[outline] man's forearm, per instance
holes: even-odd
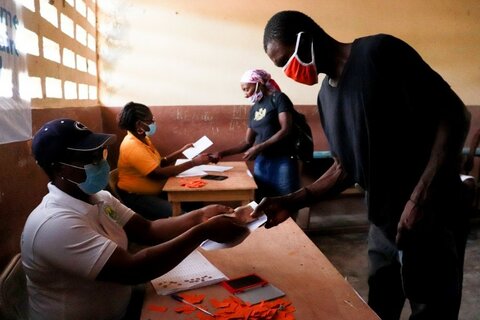
[[[301,208],[309,206],[317,202],[331,197],[341,192],[351,185],[351,184],[347,178],[347,175],[342,166],[336,159],[332,166],[319,178],[311,184],[289,195],[292,204],[295,203],[294,207]]]

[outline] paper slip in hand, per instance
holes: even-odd
[[[193,142],[193,147],[186,149],[183,153],[188,159],[192,159],[193,158],[212,145],[213,143],[208,137],[204,136],[198,140],[194,143]]]
[[[243,241],[246,237],[236,242],[226,243],[220,243],[210,240],[206,240],[201,244],[201,248],[208,251],[213,250],[228,248],[234,247]],[[267,216],[265,214],[250,222],[246,225],[250,232],[252,232],[264,224],[267,220]],[[252,213],[258,205],[254,200],[248,204],[252,209]],[[236,210],[239,208],[235,209]]]

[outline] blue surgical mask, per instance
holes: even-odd
[[[156,131],[157,127],[155,122],[152,123],[148,125],[149,129],[150,130],[145,132],[146,136],[150,136],[154,135],[154,134]]]
[[[69,181],[77,185],[83,192],[87,194],[92,195],[104,189],[108,184],[110,168],[108,163],[104,158],[97,164],[88,164],[83,167],[84,168],[65,163],[62,164],[79,169],[85,170],[86,176],[86,180],[80,183],[67,179]]]

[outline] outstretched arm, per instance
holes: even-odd
[[[155,179],[165,179],[169,177],[175,176],[184,171],[192,168],[196,166],[204,164],[208,164],[211,160],[207,154],[200,154],[192,159],[183,163],[176,165],[164,166],[163,168],[162,164],[158,165],[155,169],[148,174],[148,177]]]
[[[268,228],[275,226],[284,221],[294,214],[300,209],[313,204],[317,202],[331,197],[343,191],[352,184],[341,164],[336,159],[331,167],[318,179],[310,185],[300,189],[293,193],[284,196],[267,198],[263,199],[252,214],[253,217],[257,217],[264,213],[269,217],[265,226]]]
[[[245,135],[245,139],[241,141],[235,146],[231,148],[216,152],[215,152],[211,154],[210,155],[212,162],[217,162],[223,158],[226,157],[244,152],[249,149],[253,145],[255,140],[256,134],[251,128],[247,128],[246,134]]]
[[[190,144],[187,144],[178,150],[175,151],[166,156],[162,159],[161,165],[162,167],[167,166],[173,164],[181,153],[189,148],[193,147],[193,143],[188,143]]]
[[[129,238],[145,243],[151,243],[151,246],[132,254],[118,246],[109,258],[98,275],[96,280],[128,284],[136,284],[145,282],[155,278],[167,272],[177,265],[206,239],[211,239],[218,242],[233,242],[244,239],[248,234],[248,229],[238,219],[223,213],[231,213],[233,209],[220,205],[212,205],[178,217],[166,219],[159,219],[155,221],[148,221],[137,215],[131,218],[124,228]]]

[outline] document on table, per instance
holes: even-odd
[[[208,251],[212,250],[223,249],[233,247],[239,244],[235,242],[231,243],[220,243],[210,240],[206,240],[201,244],[201,248]],[[267,217],[264,213],[263,215],[254,220],[250,222],[246,225],[250,232],[252,232],[264,224],[267,220]],[[251,201],[248,205],[252,207],[252,212],[258,205],[255,201]],[[241,242],[245,239],[241,239],[241,241],[239,242]]]
[[[192,159],[193,158],[212,145],[213,143],[208,137],[204,136],[201,138],[193,143],[193,147],[186,149],[183,153],[188,159]]]
[[[232,166],[209,165],[200,165],[195,167],[194,167],[184,171],[177,175],[177,177],[185,177],[200,176],[207,175],[207,171],[212,172],[224,172],[229,170],[233,168]],[[185,162],[190,161],[189,159],[177,159],[175,165],[178,165]]]
[[[200,170],[214,172],[224,172],[229,170],[233,168],[232,166],[228,166],[212,165],[201,165],[197,167],[200,169]]]
[[[151,280],[151,282],[158,295],[167,295],[178,292],[191,289],[198,288],[214,284],[228,279],[224,274],[202,255],[199,251],[195,250],[173,269],[167,273],[155,279]]]

